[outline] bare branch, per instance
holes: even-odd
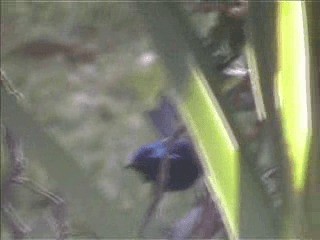
[[[12,205],[14,201],[13,190],[13,185],[17,184],[26,188],[37,194],[38,194],[46,198],[51,204],[52,209],[51,209],[54,225],[54,231],[58,240],[68,238],[69,232],[69,225],[67,219],[67,210],[65,202],[61,197],[51,192],[24,176],[27,163],[23,153],[22,143],[20,139],[15,137],[8,128],[4,127],[5,131],[5,137],[9,155],[9,173],[7,179],[5,179],[3,187],[3,204],[1,208],[3,210],[4,216],[13,235],[14,239],[22,239],[27,233],[31,231],[30,227],[25,224],[21,218],[17,215],[16,211]]]
[[[3,189],[3,200],[1,209],[3,210],[3,214],[12,233],[14,239],[20,239],[24,237],[29,231],[30,233],[30,229],[18,216],[14,208],[11,203],[14,202],[13,188],[13,184],[20,182],[18,179],[22,178],[25,171],[26,165],[26,160],[23,155],[22,145],[20,139],[14,137],[11,132],[8,128],[4,127],[5,131],[5,137],[8,150],[9,154],[9,172],[8,177],[4,180]],[[2,74],[1,76],[1,82],[2,80]]]
[[[14,86],[13,85],[12,81],[7,77],[3,69],[0,69],[1,74],[0,83],[0,88],[3,85],[8,92],[9,93],[15,95],[18,100],[24,99],[24,97],[22,93],[16,90]]]
[[[68,219],[67,218],[67,208],[64,199],[57,195],[49,191],[38,184],[27,178],[22,178],[20,182],[24,184],[22,185],[35,193],[46,198],[50,202],[51,206],[51,211],[53,219],[54,220],[50,223],[53,227],[56,234],[56,239],[60,240],[65,239],[70,235]]]
[[[31,231],[30,227],[24,223],[22,219],[20,218],[11,204],[12,203],[5,203],[1,208],[5,218],[8,225],[13,235],[13,238],[16,239],[22,239],[27,233]]]

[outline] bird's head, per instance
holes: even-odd
[[[138,170],[148,167],[148,165],[153,164],[154,164],[154,161],[158,159],[162,159],[166,154],[167,153],[167,149],[164,143],[165,142],[161,140],[153,143],[144,145],[139,148],[135,153],[129,163],[124,167],[127,168],[132,168]]]
[[[158,141],[153,143],[144,145],[139,148],[133,156],[130,162],[124,167],[126,168],[133,169],[137,171],[143,176],[145,181],[155,180],[157,176],[158,172],[158,169],[161,158],[162,159],[166,156],[167,152],[167,150],[166,146],[163,141]]]

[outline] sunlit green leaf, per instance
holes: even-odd
[[[278,34],[279,46],[279,59],[278,84],[279,102],[281,111],[282,123],[287,144],[289,157],[292,162],[293,170],[293,184],[296,189],[302,189],[305,183],[305,176],[311,129],[310,108],[310,94],[309,63],[308,34],[305,25],[305,7],[303,2],[281,2],[279,5],[279,29]]]
[[[209,189],[216,193],[228,221],[232,236],[239,237],[239,164],[238,145],[233,136],[218,103],[206,83],[202,75],[199,71],[195,70],[191,76],[189,84],[187,97],[181,108],[183,114],[197,140],[198,147],[202,154],[204,159],[207,173],[207,179],[209,183]]]

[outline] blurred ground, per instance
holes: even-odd
[[[165,73],[153,49],[147,32],[133,4],[123,3],[87,3],[67,2],[47,3],[13,2],[1,2],[1,67],[17,88],[25,97],[24,106],[62,145],[93,178],[94,182],[105,196],[106,206],[110,214],[100,223],[108,229],[108,235],[98,237],[127,238],[134,237],[150,198],[149,185],[142,183],[136,174],[122,168],[130,156],[140,145],[154,140],[158,137],[151,125],[143,116],[143,112],[153,107],[156,103],[158,91],[166,86]],[[170,227],[175,220],[184,215],[194,200],[194,190],[181,193],[168,194],[161,205],[159,213],[147,231],[147,236],[162,237],[165,230]],[[35,228],[30,234],[31,237],[53,237],[53,233],[47,230],[42,221],[44,215],[34,204],[34,197],[21,190],[17,207],[24,220]],[[28,176],[49,189],[55,182],[41,165],[41,159],[29,159]],[[86,229],[86,222],[90,219],[79,219],[70,215],[70,221],[73,231],[83,235],[92,234],[90,229]],[[2,225],[2,236],[7,236],[7,229]]]

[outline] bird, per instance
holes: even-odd
[[[185,190],[192,186],[199,177],[201,176],[202,172],[197,155],[190,139],[179,139],[173,142],[172,146],[168,147],[165,138],[152,143],[146,144],[142,146],[137,150],[132,159],[126,167],[133,169],[141,174],[145,182],[150,182],[157,183],[159,171],[160,171],[161,162],[165,160],[169,155],[169,163],[168,178],[164,187],[164,191],[168,192]]]

